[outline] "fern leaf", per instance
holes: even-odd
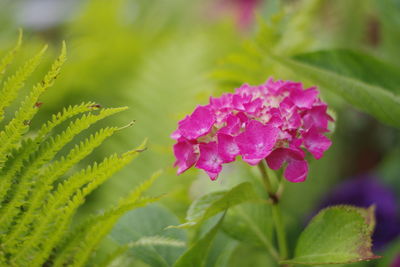
[[[78,257],[71,262],[76,266],[82,266],[88,259],[101,240],[109,231],[118,218],[127,210],[158,200],[158,198],[146,198],[141,195],[155,179],[151,179],[137,188],[131,195],[122,201],[114,208],[96,217],[78,231],[68,232],[74,215],[87,196],[116,172],[133,160],[144,148],[145,143],[137,149],[121,155],[115,154],[76,173],[58,184],[58,180],[103,142],[107,138],[123,128],[109,127],[100,130],[71,149],[67,155],[56,159],[59,152],[79,134],[98,121],[127,108],[105,109],[93,112],[101,107],[91,102],[68,108],[55,115],[32,137],[26,138],[25,134],[29,129],[30,122],[39,109],[38,101],[44,92],[53,85],[66,58],[66,48],[63,42],[61,52],[42,81],[36,84],[20,104],[14,116],[0,131],[0,266],[40,266],[52,264],[54,258],[64,265],[70,265],[67,261],[71,255]],[[0,87],[0,123],[4,118],[5,110],[17,97],[26,80],[38,66],[45,51],[46,47],[29,60],[12,75],[8,77]],[[22,30],[16,46],[0,60],[0,81],[7,67],[13,60],[22,43]],[[54,128],[77,115],[86,112],[80,118],[74,119],[64,131],[54,137],[50,134]],[[145,245],[149,243],[166,244],[174,241],[160,240],[155,237],[141,241],[136,245]],[[51,255],[57,253],[56,248],[65,256]],[[84,250],[77,251],[76,247]]]
[[[32,188],[33,179],[37,176],[42,166],[52,160],[56,154],[78,134],[94,123],[102,119],[127,109],[123,107],[124,108],[114,108],[102,109],[97,115],[93,114],[84,115],[72,122],[66,130],[54,138],[50,138],[48,142],[44,143],[42,147],[37,151],[19,178],[19,183],[15,185],[15,188],[9,194],[11,199],[7,206],[3,208],[0,218],[0,232],[6,232],[10,227],[15,217],[20,211],[20,207],[25,204],[25,199]]]
[[[0,63],[0,76],[3,75],[4,75],[6,68],[11,64],[15,57],[17,53],[20,49],[22,42],[23,36],[23,32],[20,28],[19,33],[19,34],[17,42],[14,48],[7,53],[2,59]]]
[[[145,199],[140,199],[135,202],[130,204],[128,209],[127,205],[124,209],[114,213],[106,214],[101,218],[97,218],[97,221],[91,225],[91,227],[87,229],[76,243],[71,246],[72,250],[72,257],[67,260],[71,266],[85,266],[86,262],[90,257],[93,252],[98,246],[100,242],[109,232],[120,217],[128,210],[141,207],[159,200],[161,198],[143,198]],[[57,260],[54,266],[64,266],[62,265],[58,265]],[[73,259],[73,262],[70,261]]]
[[[28,148],[32,146],[33,139],[29,139],[22,141],[20,148],[16,149],[10,153],[12,155],[8,159],[6,166],[1,170],[0,189],[0,210],[1,210],[3,202],[5,202],[7,193],[10,188],[15,181],[15,174],[22,168],[23,164],[23,160],[21,159],[23,156],[28,157],[30,152]]]
[[[37,141],[41,140],[47,135],[56,127],[67,120],[75,116],[98,108],[98,104],[97,106],[94,102],[84,102],[80,104],[73,106],[69,106],[68,108],[64,108],[61,112],[58,113],[53,115],[51,119],[47,123],[43,124],[37,135],[38,136],[34,139]]]
[[[46,197],[46,195],[50,193],[53,187],[53,183],[73,166],[92,152],[97,147],[102,144],[105,139],[113,135],[119,128],[114,127],[102,129],[73,148],[66,157],[63,157],[49,166],[40,176],[35,189],[35,193],[30,195],[26,201],[27,205],[25,208],[25,212],[15,221],[16,225],[7,236],[3,245],[6,246],[14,247],[18,241],[18,237],[22,237],[29,230],[29,226],[35,219],[35,212],[40,209]]]
[[[29,127],[29,123],[34,115],[35,115],[38,109],[36,105],[40,96],[54,83],[54,81],[58,76],[60,72],[61,67],[66,59],[66,50],[65,43],[63,43],[62,49],[60,55],[53,64],[49,72],[45,76],[42,81],[34,86],[31,92],[22,102],[19,109],[16,113],[14,118],[6,125],[4,130],[0,132],[0,142],[2,145],[0,148],[0,168],[3,166],[8,154],[14,145],[25,133]]]
[[[67,120],[79,114],[92,110],[98,106],[93,102],[87,102],[79,105],[71,106],[63,109],[63,111],[53,115],[51,120],[50,120],[42,126],[37,135],[34,139],[29,139],[23,142],[20,148],[13,153],[9,160],[6,163],[5,167],[2,171],[2,179],[0,179],[0,206],[1,208],[1,203],[4,199],[13,182],[13,180],[17,173],[20,172],[25,162],[29,160],[32,151],[37,151],[41,143],[48,134],[57,126]]]
[[[150,198],[141,197],[144,192],[151,186],[160,174],[160,172],[158,172],[135,189],[129,196],[124,199],[116,206],[103,214],[96,216],[89,220],[73,231],[71,233],[67,239],[66,243],[60,248],[57,254],[57,258],[55,259],[54,266],[65,266],[66,262],[72,266],[83,266],[93,251],[98,245],[101,240],[111,229],[115,223],[125,212],[135,208],[143,206],[158,200],[160,197]],[[72,264],[71,260],[75,260]]]
[[[60,225],[54,224],[55,221],[69,222],[77,209],[84,201],[85,197],[100,185],[105,182],[107,178],[126,165],[138,155],[144,148],[144,144],[137,149],[126,153],[120,156],[112,155],[99,164],[94,164],[72,176],[64,182],[58,185],[57,189],[49,198],[43,209],[43,213],[39,221],[18,251],[15,251],[17,262],[23,262],[31,257],[35,257],[35,262],[39,262],[48,257],[53,247],[63,236],[69,223],[66,223],[64,228]],[[41,246],[40,252],[36,250],[38,246]],[[80,189],[83,185],[85,187]]]
[[[15,74],[7,78],[0,92],[0,121],[4,120],[4,109],[9,106],[12,102],[17,96],[19,91],[23,86],[26,79],[30,76],[40,63],[43,56],[48,46],[44,46],[41,51],[37,54],[31,59],[26,62],[22,67],[17,70]]]

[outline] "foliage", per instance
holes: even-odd
[[[60,55],[55,61],[49,71],[21,102],[13,118],[8,121],[0,132],[0,171],[1,175],[0,206],[0,262],[2,266],[41,266],[46,263],[56,266],[84,266],[92,253],[120,216],[128,210],[145,205],[158,199],[141,196],[155,180],[156,175],[138,187],[117,205],[77,227],[72,227],[72,219],[77,210],[84,202],[86,197],[115,173],[134,159],[145,149],[145,143],[134,149],[122,154],[113,154],[99,163],[94,163],[79,171],[72,173],[73,168],[109,137],[127,127],[108,127],[100,129],[76,145],[64,155],[60,151],[73,141],[75,137],[98,121],[122,111],[127,108],[103,108],[92,102],[88,102],[66,108],[61,112],[56,114],[36,132],[29,132],[31,121],[42,105],[39,99],[46,90],[53,85],[66,59],[66,48],[64,42]],[[13,74],[4,80],[1,91],[1,104],[0,109],[1,119],[5,118],[4,111],[17,97],[26,80],[39,64],[46,48],[46,46]],[[0,67],[2,75],[21,46],[22,32],[15,47],[4,56]],[[53,133],[56,127],[70,120],[69,124],[58,134]],[[80,118],[73,118],[82,113]]]
[[[302,75],[323,88],[336,94],[357,108],[372,115],[379,120],[394,127],[400,127],[398,118],[400,114],[400,99],[399,90],[397,86],[400,70],[389,64],[381,61],[370,56],[345,50],[339,51],[331,50],[333,51],[320,51],[307,54],[296,55],[293,59],[286,59],[274,57],[278,62]]]
[[[207,194],[196,200],[192,204],[189,209],[187,213],[186,219],[186,223],[177,227],[191,227],[201,223],[219,213],[244,202],[251,201],[262,201],[262,199],[258,198],[251,184],[247,182],[245,182],[234,187],[228,191],[223,191],[215,192]]]
[[[187,250],[177,261],[174,265],[174,267],[178,267],[191,266],[193,267],[198,266],[205,266],[206,261],[206,257],[210,248],[211,244],[219,229],[219,228],[223,221],[224,215],[222,216],[213,227],[202,237]]]
[[[35,129],[35,121],[42,121],[65,105],[73,105],[60,113],[75,113],[62,120],[71,120],[74,115],[92,113],[97,116],[102,109],[93,106],[99,103],[115,106],[131,106],[129,110],[112,117],[116,125],[123,125],[134,118],[137,126],[122,131],[117,127],[106,127],[107,122],[99,121],[97,125],[105,128],[92,136],[83,131],[76,139],[86,139],[76,149],[81,156],[72,157],[72,140],[46,163],[40,163],[52,156],[48,154],[36,162],[35,170],[42,164],[40,177],[46,177],[39,195],[27,200],[30,228],[35,224],[32,220],[48,191],[55,192],[58,185],[69,186],[76,182],[63,184],[64,179],[92,160],[99,161],[111,151],[124,151],[129,144],[149,137],[148,151],[137,158],[132,168],[122,170],[118,176],[88,195],[85,202],[68,223],[68,229],[45,265],[51,265],[59,252],[57,264],[82,263],[92,266],[173,266],[178,258],[198,261],[198,266],[278,266],[268,249],[276,244],[271,215],[271,203],[267,200],[259,174],[239,163],[224,170],[215,183],[193,170],[178,177],[172,168],[173,160],[169,135],[178,121],[197,105],[206,103],[208,95],[217,96],[244,83],[261,84],[270,76],[282,79],[301,81],[308,85],[317,85],[336,120],[332,149],[318,162],[310,163],[310,179],[302,184],[283,183],[279,189],[285,192],[282,198],[283,220],[288,231],[289,250],[294,252],[296,242],[300,248],[311,224],[302,233],[305,223],[316,210],[320,202],[336,183],[354,175],[379,169],[380,177],[399,194],[399,152],[393,153],[399,143],[399,133],[389,126],[397,127],[399,67],[399,5],[397,0],[342,0],[332,1],[310,0],[278,0],[258,1],[258,23],[245,30],[234,27],[234,7],[227,4],[241,1],[166,0],[154,1],[117,0],[79,1],[69,18],[44,27],[38,27],[27,22],[34,12],[23,18],[25,8],[32,1],[3,1],[0,5],[0,48],[9,42],[9,33],[23,23],[30,35],[21,52],[25,54],[38,50],[43,41],[57,43],[65,37],[70,47],[68,64],[63,67],[62,81],[41,99],[44,103],[23,140],[16,141],[16,145],[28,143],[29,138],[35,139],[41,129]],[[120,201],[111,209],[104,210],[156,169],[166,168],[165,176],[151,189],[158,194],[168,192],[158,205],[151,205],[130,211],[119,220]],[[46,55],[56,53],[50,45],[43,56],[39,53],[26,65],[18,55],[19,44],[0,63],[14,72],[13,65],[21,65],[20,73],[34,78],[22,82],[29,86],[43,71],[42,64],[33,72],[34,62],[40,58],[47,63]],[[390,266],[398,250],[396,245],[375,252],[384,258],[368,262],[344,263],[336,266]],[[247,186],[254,200],[231,199],[226,194],[245,181],[252,184]],[[349,217],[354,218],[360,228],[366,229],[358,214],[337,212],[335,222],[342,223]],[[48,124],[49,130],[43,130],[43,140],[62,132],[63,126]],[[16,176],[27,164],[27,160],[16,160],[7,177]],[[0,179],[0,196],[7,194],[14,184],[8,185],[9,179]],[[225,215],[214,236],[208,240],[202,240],[221,217]],[[183,224],[194,214],[195,227],[167,228]],[[6,87],[10,90],[20,85],[25,76],[19,76]],[[314,249],[333,249],[319,239],[319,246],[309,246]],[[98,242],[118,219],[115,227],[103,241]],[[0,80],[6,81],[13,76],[2,71]],[[87,220],[87,214],[100,209],[100,214]],[[94,100],[74,107],[77,99]],[[7,102],[0,93],[0,107]],[[35,176],[34,170],[27,170],[26,176]],[[202,257],[196,257],[195,251],[202,251]],[[204,209],[193,209],[202,202]],[[10,215],[22,211],[10,209]],[[13,58],[18,64],[7,64]],[[18,103],[22,90],[16,94]],[[296,260],[297,253],[288,257]],[[21,226],[21,232],[30,231]],[[113,111],[103,114],[107,118]],[[7,118],[9,112],[0,113]],[[97,141],[89,148],[92,139]],[[29,210],[30,205],[39,207]]]
[[[168,210],[159,205],[151,205],[147,207],[131,211],[124,215],[115,226],[110,234],[110,238],[118,244],[128,249],[129,256],[139,259],[152,266],[172,266],[173,264],[184,251],[187,245],[187,233],[181,229],[165,229],[170,225],[176,224],[179,222],[175,215]]]
[[[305,53],[302,45],[306,34],[299,36],[291,34],[293,24],[302,27],[301,31],[308,33],[312,17],[305,12],[289,17],[289,23],[280,16],[276,16],[269,20],[260,22],[260,28],[255,41],[248,43],[239,53],[231,55],[224,60],[222,65],[214,72],[214,76],[224,84],[237,85],[247,82],[253,84],[263,82],[259,79],[264,79],[272,73],[282,72],[281,68],[284,67],[292,71],[296,77],[306,78],[313,84],[317,85],[323,90],[328,90],[337,96],[342,98],[353,106],[373,116],[382,122],[398,128],[400,126],[398,118],[400,114],[400,98],[398,86],[400,69],[394,65],[367,53],[343,49],[322,50]],[[318,5],[316,1],[307,1],[311,4],[305,6],[311,9]],[[303,24],[294,23],[302,17]],[[294,36],[289,44],[287,40],[288,36]]]
[[[287,263],[309,265],[336,264],[352,263],[358,261],[369,260],[377,258],[371,251],[372,245],[371,235],[374,229],[374,206],[368,209],[364,209],[347,206],[335,206],[322,210],[319,214],[315,216],[307,227],[300,236],[295,249],[295,254],[293,260],[283,261]]]

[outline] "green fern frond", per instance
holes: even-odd
[[[94,110],[99,108],[99,106],[93,102],[84,102],[80,104],[74,106],[70,106],[67,108],[62,108],[64,109],[60,112],[51,116],[53,117],[47,123],[43,124],[41,128],[37,134],[36,141],[39,139],[40,140],[51,132],[54,128],[62,123],[67,120],[79,114]]]
[[[103,215],[98,217],[94,219],[86,231],[90,231],[90,236],[81,236],[77,235],[77,243],[73,243],[71,247],[74,251],[79,250],[80,253],[85,255],[75,255],[75,260],[82,263],[86,260],[102,238],[106,235],[119,217],[120,216],[116,217],[117,214],[109,215],[110,216]],[[56,229],[46,233],[50,236],[50,239],[47,239],[42,248],[40,253],[47,252],[45,253],[50,253],[51,244],[57,243],[57,239],[55,237],[61,232],[66,231],[58,224]],[[129,210],[135,208],[143,206],[147,204],[158,200],[160,198],[148,198],[131,204],[129,208],[125,207]],[[73,206],[78,206],[84,197],[82,192],[78,192],[74,197],[70,204]],[[82,242],[88,242],[89,239],[92,246],[80,247],[76,247]],[[85,231],[83,234],[87,234]],[[66,211],[67,215],[69,213]],[[54,264],[55,266],[58,264]]]
[[[10,64],[11,64],[15,57],[17,53],[20,49],[22,42],[23,36],[23,32],[21,28],[19,31],[19,35],[17,41],[17,42],[13,49],[12,49],[1,59],[0,66],[0,76],[4,75],[5,71]]]
[[[18,240],[17,238],[23,237],[29,229],[29,226],[35,218],[35,212],[40,209],[44,202],[46,197],[51,191],[53,188],[53,183],[64,174],[72,167],[88,155],[97,147],[101,145],[105,139],[111,136],[121,128],[112,127],[100,130],[74,147],[65,158],[63,157],[49,166],[47,168],[39,177],[35,190],[35,194],[30,194],[26,201],[25,212],[16,220],[17,224],[8,235],[4,245],[13,247]]]
[[[14,118],[6,125],[4,130],[0,132],[0,142],[2,145],[0,148],[0,167],[3,167],[8,154],[12,148],[15,143],[25,134],[28,129],[31,120],[38,110],[37,105],[40,96],[52,85],[59,74],[62,66],[66,59],[66,47],[64,42],[60,55],[53,64],[49,72],[45,76],[42,81],[34,86],[31,92],[22,102],[19,109],[16,113]]]
[[[9,205],[3,208],[0,217],[0,232],[6,232],[14,220],[14,217],[20,213],[20,207],[26,203],[25,199],[32,189],[32,185],[39,172],[41,167],[51,161],[62,148],[67,144],[78,134],[89,127],[96,122],[102,119],[127,109],[124,107],[122,108],[115,108],[101,109],[98,115],[92,114],[84,115],[72,122],[66,130],[60,134],[46,142],[32,155],[28,165],[19,176],[19,183],[14,186],[13,190],[10,190],[8,197],[10,200]]]
[[[88,259],[103,237],[109,232],[113,225],[123,213],[133,208],[142,206],[155,201],[160,198],[148,198],[141,196],[155,180],[156,175],[141,185],[115,207],[101,215],[94,217],[81,227],[71,231],[73,217],[77,210],[84,202],[86,197],[119,170],[129,163],[145,149],[145,142],[136,149],[120,155],[115,154],[105,159],[99,164],[95,163],[73,174],[64,180],[59,182],[69,171],[115,133],[133,124],[122,127],[109,127],[101,129],[73,147],[66,156],[57,157],[61,150],[71,143],[75,137],[100,120],[127,109],[125,108],[102,108],[97,104],[90,102],[68,107],[55,115],[35,133],[30,133],[31,138],[26,137],[30,122],[40,108],[39,98],[54,83],[66,58],[66,50],[64,42],[60,54],[40,83],[36,84],[21,103],[14,116],[0,132],[0,266],[29,266],[38,267],[55,262],[65,265],[82,266]],[[38,65],[44,53],[45,48],[19,68],[16,73],[5,80],[0,91],[0,121],[4,117],[5,111],[17,97],[25,81]],[[0,61],[0,77],[12,61],[21,44],[22,31],[17,46]],[[54,129],[70,119],[69,125],[57,135],[51,134]],[[155,240],[142,240],[143,245],[147,242],[158,242]],[[81,113],[80,118],[73,118]],[[167,241],[158,240],[160,244]]]
[[[66,229],[62,227],[62,224],[54,224],[54,221],[69,222],[76,210],[84,201],[85,197],[116,172],[133,160],[144,148],[144,143],[138,148],[119,156],[115,154],[107,158],[99,164],[96,163],[77,173],[58,185],[56,191],[51,194],[43,208],[40,218],[22,244],[22,248],[16,251],[16,259],[22,263],[31,256],[37,254],[36,259],[45,258],[50,254],[52,248],[63,236]],[[38,245],[43,245],[39,253],[36,252]],[[68,226],[67,222],[64,226]]]
[[[141,198],[135,202],[117,212],[106,214],[100,218],[97,218],[97,221],[92,224],[81,236],[74,240],[75,242],[69,247],[73,250],[69,251],[70,256],[65,259],[66,261],[56,259],[54,265],[55,266],[65,266],[67,263],[70,266],[85,266],[85,264],[93,252],[98,246],[101,240],[106,236],[123,213],[127,212],[126,211],[141,207],[159,200],[159,197],[152,198]]]
[[[2,203],[5,202],[8,191],[11,187],[14,182],[16,173],[23,167],[23,159],[28,157],[32,150],[28,149],[33,145],[33,139],[28,139],[21,142],[21,147],[15,149],[11,152],[7,162],[5,166],[1,169],[0,190],[0,212],[3,206]]]
[[[31,59],[26,62],[21,68],[17,70],[15,74],[7,78],[7,79],[4,83],[2,88],[0,92],[0,121],[4,120],[4,109],[12,103],[18,95],[19,90],[23,87],[25,80],[32,74],[39,64],[48,46],[44,46],[41,51],[37,54]]]
[[[13,182],[13,178],[15,177],[18,172],[20,172],[25,163],[29,160],[32,151],[37,151],[41,143],[44,139],[54,128],[62,123],[67,120],[81,113],[88,112],[99,107],[93,102],[87,102],[79,105],[71,106],[63,109],[63,111],[53,115],[51,120],[44,124],[43,124],[41,128],[34,139],[30,139],[24,140],[21,144],[20,148],[16,149],[11,155],[8,161],[6,162],[5,167],[2,171],[2,179],[0,179],[0,209],[1,207],[1,201],[4,201],[4,197],[5,197]]]
[[[64,245],[60,247],[54,262],[54,266],[64,266],[68,263],[72,266],[83,266],[89,257],[91,253],[98,245],[100,241],[111,229],[111,228],[120,217],[123,214],[131,209],[143,206],[158,200],[160,197],[142,197],[142,195],[154,182],[157,179],[161,172],[157,172],[151,177],[139,186],[127,197],[120,201],[120,202],[117,206],[102,214],[92,218],[78,227],[73,231],[72,231]]]

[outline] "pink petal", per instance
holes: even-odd
[[[288,164],[284,172],[284,177],[291,182],[297,183],[298,182],[302,182],[306,180],[308,172],[308,165],[306,160],[300,160],[292,159],[288,161]]]
[[[195,164],[196,160],[197,162],[198,154],[194,151],[196,151],[196,144],[193,144],[187,141],[183,141],[176,143],[173,148],[176,159],[174,166],[178,166],[178,172],[177,170],[178,175],[182,173],[188,169]]]
[[[255,113],[260,110],[263,104],[262,100],[259,98],[256,99],[248,103],[244,103],[243,106],[246,112],[251,114]]]
[[[220,156],[224,163],[226,163],[234,161],[236,156],[239,155],[240,151],[238,146],[235,141],[235,139],[233,136],[222,133],[218,133],[218,152]]]
[[[290,129],[298,129],[301,125],[302,124],[301,117],[297,112],[297,110],[295,110],[290,116],[287,121],[287,128]]]
[[[267,89],[272,95],[276,95],[281,94],[284,89],[285,85],[287,85],[287,82],[282,80],[280,80],[274,81],[273,78],[269,78],[265,84],[264,85]]]
[[[288,148],[278,148],[273,151],[266,159],[268,165],[271,169],[276,170],[280,169],[284,163],[287,163],[287,166],[284,172],[284,176],[288,181],[293,182],[302,182],[306,179],[308,172],[308,164],[304,159],[304,155],[301,151]]]
[[[229,94],[224,94],[217,98],[210,97],[210,103],[211,107],[215,110],[228,109],[232,108],[232,98],[233,94]]]
[[[242,112],[238,112],[236,115],[240,120],[241,123],[244,123],[249,121],[249,118],[246,114]]]
[[[318,94],[318,92],[315,87],[313,87],[306,90],[299,89],[291,91],[290,97],[293,102],[297,107],[302,108],[310,109],[315,101]]]
[[[246,126],[245,131],[236,137],[235,140],[240,150],[243,160],[251,165],[256,165],[270,153],[275,145],[278,136],[279,130],[275,127],[268,124],[264,125],[260,122],[255,120],[251,120]]]
[[[222,165],[223,161],[220,156],[218,152],[218,147],[216,142],[210,142],[208,143],[200,143],[199,146],[200,152],[200,156],[196,164],[196,167],[204,170],[208,173],[211,173],[215,175],[210,176],[211,179],[216,178],[219,173],[222,169]]]
[[[183,120],[179,124],[179,130],[182,136],[190,140],[193,140],[209,133],[215,121],[215,114],[211,112],[209,108],[204,106],[198,106],[192,114],[192,115],[188,116]]]
[[[209,176],[212,181],[216,180],[218,178],[219,172],[215,173],[207,171],[206,172],[208,176]]]
[[[304,144],[307,149],[316,159],[320,159],[323,155],[324,152],[331,146],[332,142],[327,137],[320,133],[313,126],[308,132],[303,135],[304,139]]]
[[[328,131],[328,121],[334,120],[327,114],[327,105],[323,104],[323,105],[314,106],[311,110],[306,111],[306,112],[303,117],[304,127],[305,129],[309,129],[313,127],[314,127],[320,131]]]
[[[225,122],[226,120],[226,126],[222,127],[219,131],[221,133],[229,134],[230,135],[239,133],[241,126],[241,122],[238,116],[237,116],[230,114],[226,117]]]
[[[169,136],[173,139],[178,140],[181,138],[181,134],[179,129],[177,129]]]
[[[293,149],[298,150],[299,148],[302,144],[303,143],[303,139],[301,138],[293,138],[290,143],[289,146],[289,147]],[[300,151],[302,151],[304,153],[301,149]]]
[[[292,114],[297,110],[297,108],[293,102],[291,101],[289,97],[286,97],[279,105],[279,109],[281,113],[282,114],[286,117],[288,117]]]
[[[246,111],[246,109],[244,106],[244,104],[251,102],[252,96],[248,94],[243,95],[235,94],[233,96],[232,103],[234,108],[239,111]]]
[[[252,91],[252,87],[248,84],[246,83],[244,84],[238,88],[235,89],[235,94],[244,95],[248,95]]]
[[[278,108],[272,108],[268,111],[269,117],[268,124],[273,125],[275,127],[280,127],[282,125],[283,121],[281,115],[281,114]]]

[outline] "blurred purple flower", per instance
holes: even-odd
[[[376,206],[376,227],[373,236],[373,243],[374,249],[379,250],[383,248],[388,243],[400,235],[400,217],[398,213],[399,209],[394,192],[381,183],[378,178],[371,175],[362,175],[344,182],[338,185],[322,203],[319,209],[334,205],[345,204],[361,207],[368,207],[375,204]]]

